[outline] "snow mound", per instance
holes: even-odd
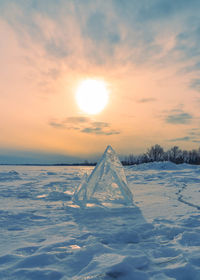
[[[199,169],[198,165],[193,165],[185,163],[180,164],[176,164],[172,162],[168,161],[164,161],[160,162],[154,162],[144,163],[136,165],[129,166],[128,168],[132,170],[139,171],[144,171],[153,170],[157,171],[162,170],[173,171],[187,169],[193,169],[191,170],[197,169],[197,170]]]
[[[111,203],[118,203],[128,205],[132,204],[132,194],[128,187],[125,174],[124,169],[117,155],[110,145],[108,146],[100,160],[89,177],[85,174],[81,183],[75,192],[73,197],[73,201],[83,204],[92,203],[98,204]]]
[[[155,162],[143,163],[138,165],[134,165],[129,168],[140,171],[153,170],[179,170],[181,166],[176,164],[169,161],[165,161],[163,162]]]
[[[12,170],[8,172],[0,172],[0,181],[6,181],[17,180],[21,179],[18,172],[17,172],[13,170]]]

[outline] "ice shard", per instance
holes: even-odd
[[[105,151],[103,155],[89,177],[85,175],[81,183],[75,192],[73,197],[73,201],[83,204],[92,203],[102,204],[103,203],[118,203],[127,205],[132,204],[133,199],[132,194],[128,187],[125,174],[124,169],[117,155],[110,145],[108,146]]]

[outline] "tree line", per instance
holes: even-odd
[[[186,163],[199,165],[200,163],[200,148],[198,149],[194,149],[189,151],[180,149],[178,146],[174,146],[165,152],[164,148],[157,144],[147,150],[147,152],[142,154],[138,155],[131,154],[127,156],[126,155],[122,161],[123,166],[124,165],[131,165],[143,163],[153,162],[166,161],[170,161],[177,164]]]

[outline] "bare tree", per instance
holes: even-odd
[[[148,148],[147,155],[151,162],[152,161],[163,161],[164,157],[164,149],[159,145],[157,144],[153,146],[149,149]]]
[[[160,145],[156,144],[147,150],[147,152],[143,154],[137,155],[130,154],[129,156],[126,156],[124,162],[123,160],[123,164],[128,165],[130,165],[144,163],[156,161],[169,161],[173,162],[177,164],[184,163],[195,164],[199,164],[200,166],[200,148],[196,150],[194,149],[190,151],[185,150],[181,150],[178,146],[174,146],[165,152],[163,148]]]

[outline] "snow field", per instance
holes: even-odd
[[[108,280],[115,279],[143,279],[179,279],[183,280],[190,279],[199,280],[200,274],[200,167],[188,165],[175,165],[171,163],[149,163],[125,168],[128,184],[133,194],[134,206],[116,208],[96,207],[80,208],[71,202],[75,187],[79,185],[84,172],[90,174],[93,168],[87,167],[30,167],[0,166],[0,279],[60,279],[64,280],[69,279],[75,280],[102,279]]]

